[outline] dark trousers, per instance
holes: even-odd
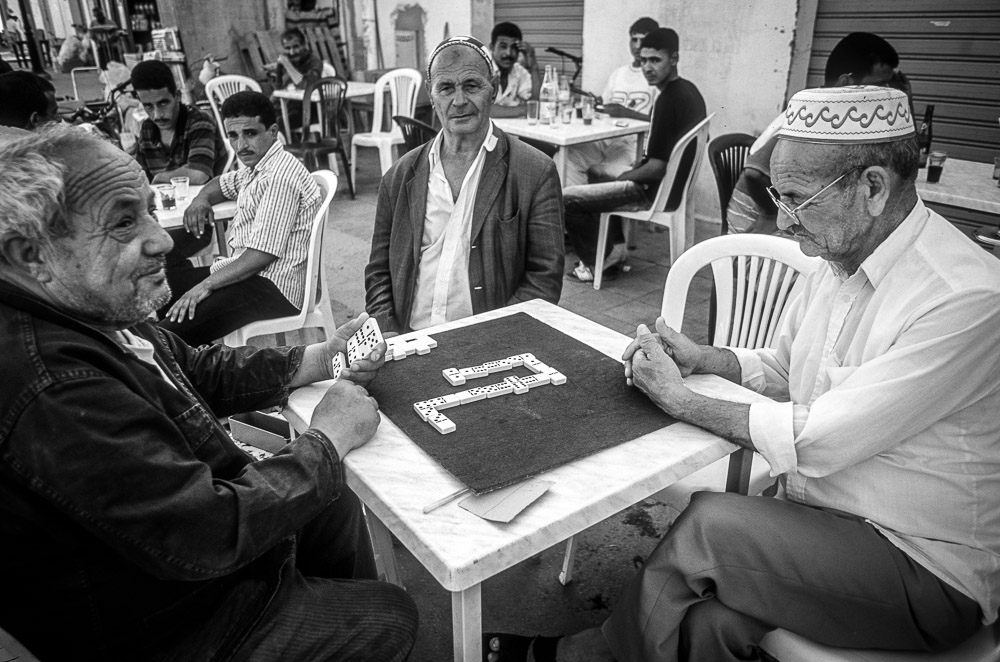
[[[822,644],[847,648],[937,651],[953,647],[981,628],[979,604],[942,581],[914,561],[861,518],[839,512],[809,507],[771,498],[700,492],[676,521],[626,591],[602,631],[619,662],[684,660],[721,662],[759,659],[754,648],[767,632],[780,627]]]
[[[160,326],[173,332],[193,346],[208,344],[251,322],[294,315],[300,310],[290,303],[273,282],[259,275],[254,276],[214,291],[204,300],[197,305],[194,318],[175,323],[168,321],[160,321]],[[167,277],[172,292],[171,301],[157,312],[161,320],[175,301],[187,291],[210,275],[209,267],[181,267],[171,268],[168,264]]]
[[[608,182],[565,187],[563,193],[566,230],[580,261],[590,268],[594,268],[598,246],[600,213],[610,211],[635,211],[649,208],[652,203],[644,186],[630,181],[612,181]],[[608,240],[603,248],[605,257],[609,254],[614,244],[624,242],[620,218],[612,218],[609,224]]]
[[[373,660],[399,662],[406,659],[415,640],[418,621],[417,606],[403,589],[395,585],[377,581],[372,551],[357,498],[345,487],[337,500],[299,533],[295,568],[284,574],[279,592],[233,659],[240,662],[349,661]]]
[[[183,227],[169,228],[168,233],[173,242],[173,247],[166,257],[168,269],[177,267],[190,266],[187,260],[208,246],[212,240],[214,224],[207,224],[200,238],[190,233]]]

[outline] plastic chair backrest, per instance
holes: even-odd
[[[686,201],[687,194],[698,172],[704,151],[703,145],[707,145],[710,123],[716,113],[712,113],[696,125],[679,139],[672,149],[667,165],[667,169],[650,210],[651,213],[678,210]]]
[[[241,91],[251,90],[261,92],[263,88],[253,79],[245,76],[227,74],[210,79],[205,86],[205,94],[209,101],[220,131],[225,137],[225,131],[221,115],[221,104],[231,95]]]
[[[310,174],[321,190],[321,204],[314,219],[310,240],[307,262],[307,275],[301,316],[303,320],[308,313],[315,310],[322,295],[320,279],[323,236],[328,219],[330,206],[336,192],[339,180],[336,174],[328,170],[320,170]]]
[[[304,91],[303,100],[312,99],[314,94],[319,97],[316,105],[318,109],[321,138],[339,138],[347,87],[347,80],[334,76],[322,78],[308,85]],[[314,104],[303,102],[303,127],[313,127],[312,108]],[[303,141],[307,141],[308,137],[303,131]]]
[[[262,92],[261,86],[254,79],[240,75],[223,75],[210,79],[205,86],[205,94],[208,100],[228,154],[228,160],[222,172],[228,172],[235,163],[239,167],[235,152],[227,139],[224,125],[221,115],[221,105],[228,97],[237,92],[248,90]]]
[[[226,335],[222,342],[229,346],[243,346],[249,338],[261,335],[279,333],[305,328],[310,317],[315,315],[322,297],[321,278],[321,264],[323,237],[328,218],[330,205],[337,189],[338,176],[329,170],[320,170],[310,174],[321,189],[321,203],[313,221],[307,256],[305,289],[302,306],[298,314],[287,317],[252,322]]]
[[[717,309],[714,344],[720,346],[758,348],[771,346],[779,329],[788,304],[801,288],[804,281],[799,275],[808,275],[822,264],[822,258],[805,256],[794,240],[770,235],[741,234],[714,237],[697,244],[681,254],[668,272],[660,311],[668,325],[677,330],[681,329],[689,286],[694,276],[707,265],[711,265],[716,289]]]
[[[755,140],[753,136],[743,133],[732,133],[718,136],[709,143],[708,152],[709,159],[716,181],[720,203],[722,224],[721,234],[727,234],[728,228],[727,209],[737,182],[745,164],[746,157]]]
[[[437,135],[438,131],[432,127],[421,121],[410,117],[395,115],[392,119],[398,126],[402,133],[406,149],[404,153],[410,151],[419,147],[431,140]]]
[[[372,119],[372,133],[383,133],[383,122],[389,117],[396,115],[413,117],[415,111],[417,94],[422,83],[422,76],[417,70],[410,68],[398,68],[383,75],[375,82],[374,95],[374,105]],[[390,106],[387,113],[385,107],[385,95],[388,90],[390,100]],[[391,130],[387,132],[401,135],[397,125],[391,123]]]

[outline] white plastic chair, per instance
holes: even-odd
[[[241,91],[251,90],[261,92],[262,88],[254,79],[240,75],[223,75],[211,79],[205,86],[205,93],[210,105],[228,154],[228,158],[223,172],[228,172],[235,162],[236,155],[226,136],[226,132],[221,115],[221,105],[231,95]]]
[[[707,146],[710,122],[716,113],[712,113],[679,139],[673,148],[668,161],[666,173],[658,189],[653,203],[649,209],[638,211],[614,211],[601,213],[594,274],[594,289],[601,289],[605,256],[603,248],[606,244],[611,216],[647,222],[668,227],[670,234],[671,265],[684,250],[688,239],[686,231],[686,209],[689,190],[698,173]],[[671,193],[677,184],[682,157],[687,149],[692,144],[695,151],[686,179],[682,184],[680,199],[672,210],[667,208]]]
[[[782,629],[778,629],[768,633],[760,643],[761,648],[782,662],[997,662],[1000,658],[1000,620],[991,625],[982,627],[977,633],[955,648],[939,653],[898,652],[879,650],[843,649],[821,645]]]
[[[324,232],[331,202],[337,189],[338,176],[326,169],[310,173],[321,189],[322,201],[314,219],[310,240],[306,268],[306,279],[304,296],[300,312],[293,316],[251,322],[225,336],[222,342],[229,346],[245,346],[249,338],[262,335],[283,333],[300,329],[317,327],[327,329],[323,312],[321,277],[322,247]],[[330,327],[333,328],[333,320],[329,319]]]
[[[376,147],[379,151],[381,173],[384,174],[394,163],[394,146],[404,144],[404,137],[395,122],[389,122],[391,129],[385,132],[382,128],[387,119],[397,115],[408,117],[414,117],[417,93],[422,82],[422,75],[413,68],[400,68],[386,73],[377,80],[374,90],[374,103],[372,121],[372,131],[368,132],[355,133],[351,141],[351,181],[356,183],[357,147]],[[386,89],[390,95],[390,106],[387,113],[384,100]]]
[[[702,268],[711,265],[716,286],[717,308],[715,342],[717,346],[756,348],[772,346],[783,319],[787,305],[802,286],[804,279],[798,276],[812,273],[822,262],[821,258],[805,256],[793,240],[767,235],[740,234],[714,237],[692,247],[680,256],[668,271],[660,313],[669,327],[681,330],[690,282]],[[687,507],[694,491],[723,490],[745,494],[760,494],[773,483],[767,462],[745,450],[740,450],[678,481],[650,497],[668,505],[674,518]],[[559,580],[564,584],[571,582],[574,546],[570,538]]]

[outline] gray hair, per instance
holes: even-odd
[[[45,243],[72,234],[68,221],[69,203],[65,191],[66,161],[70,154],[95,151],[104,141],[82,130],[68,125],[57,124],[45,127],[33,134],[0,146],[0,191],[4,192],[0,199],[0,237],[15,235]]]
[[[854,177],[859,177],[863,167],[872,166],[880,166],[897,175],[905,182],[915,182],[918,169],[919,148],[915,136],[890,142],[849,144],[842,147],[837,159],[835,169],[842,172],[852,168],[856,169]],[[847,177],[839,186],[845,186],[853,178]]]

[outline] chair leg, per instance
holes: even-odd
[[[379,153],[381,172],[384,175],[392,166],[394,161],[393,158],[393,146],[390,144],[383,144],[379,146]]]
[[[594,289],[598,291],[601,287],[605,257],[605,248],[609,231],[609,223],[611,214],[607,213],[600,214],[599,230],[595,255],[594,276]]]
[[[338,153],[343,162],[345,175],[346,176],[350,194],[352,199],[355,199],[355,191],[353,181],[353,163],[348,161],[348,157],[342,146],[338,148]]]
[[[356,178],[357,149],[357,147],[352,140],[351,149],[350,170],[349,181],[353,182],[357,181]]]
[[[670,238],[670,262],[671,266],[675,263],[676,259],[685,251],[686,230],[685,226],[686,222],[686,216],[683,210],[678,210],[678,213],[674,215],[669,226]]]

